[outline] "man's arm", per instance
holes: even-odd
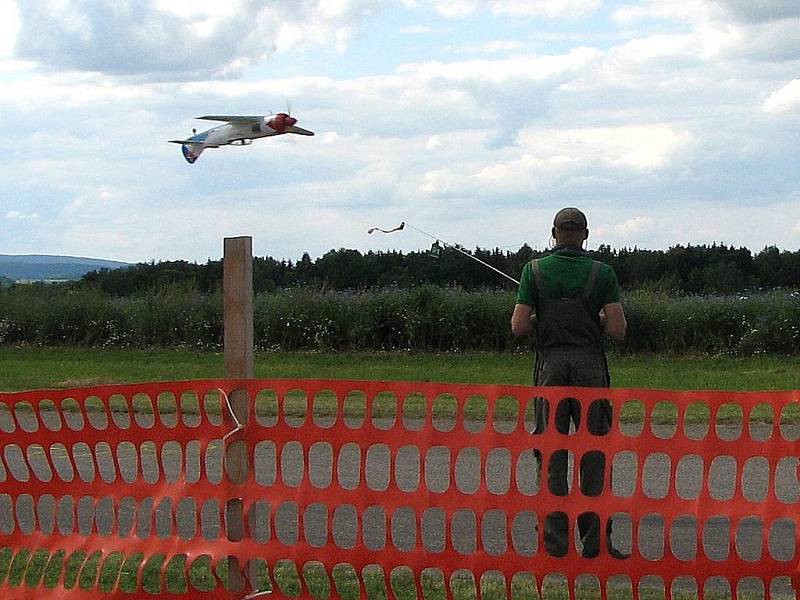
[[[533,308],[527,304],[515,304],[515,305],[511,320],[511,326],[512,332],[515,336],[519,337],[530,334],[532,331],[533,327],[531,318],[533,313]]]
[[[603,307],[603,312],[605,316],[605,325],[604,329],[605,333],[614,339],[621,340],[625,337],[627,325],[622,304],[619,302],[605,304]]]

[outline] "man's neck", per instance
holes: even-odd
[[[574,251],[579,252],[585,252],[585,251],[580,244],[564,243],[559,243],[551,250],[554,252],[562,250]]]

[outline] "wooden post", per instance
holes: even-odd
[[[253,312],[252,237],[238,237],[224,239],[223,287],[224,291],[224,353],[225,375],[229,378],[252,378],[254,374],[253,343]]]
[[[246,379],[254,377],[253,323],[252,237],[248,237],[224,238],[223,279],[224,336],[224,365],[226,378],[237,379]],[[225,471],[229,481],[235,485],[243,484],[247,478],[249,467],[247,446],[245,440],[233,440],[225,449]],[[229,498],[225,507],[225,524],[228,541],[240,541],[245,534],[243,503],[240,498]],[[233,390],[229,397],[234,414],[243,425],[247,424],[249,417],[249,401],[246,390]],[[236,557],[228,556],[229,588],[234,591],[244,591],[245,584],[241,567]]]

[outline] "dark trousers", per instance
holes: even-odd
[[[605,355],[596,351],[578,348],[541,351],[537,355],[534,384],[540,386],[609,387],[610,382]],[[607,434],[612,426],[612,407],[608,400],[594,401],[589,407],[582,407],[579,401],[573,398],[565,398],[558,401],[553,422],[557,431],[565,436],[569,434],[571,424],[576,430],[580,427],[582,412],[586,415],[585,425],[592,434],[599,436]],[[581,493],[587,496],[598,496],[602,493],[605,481],[606,459],[602,451],[590,449],[579,458],[579,477]],[[554,512],[545,517],[544,541],[547,552],[553,556],[565,556],[569,543],[569,518],[564,512]],[[600,552],[600,519],[596,513],[588,512],[577,516],[577,530],[582,543],[582,554],[586,557],[596,557]],[[568,494],[567,472],[569,455],[566,448],[553,453],[547,466],[547,478],[550,492],[563,497]],[[543,433],[549,421],[550,405],[542,399],[537,399],[535,405],[536,433]],[[611,522],[606,523],[606,538],[610,549]]]

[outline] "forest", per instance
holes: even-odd
[[[407,289],[422,285],[457,288],[462,290],[511,289],[513,284],[484,266],[455,250],[434,245],[429,251],[402,252],[396,251],[363,253],[354,249],[331,250],[315,260],[306,253],[297,261],[275,259],[268,256],[255,258],[253,266],[254,292],[259,293],[303,287],[321,291],[364,291],[396,288]],[[800,281],[800,250],[790,251],[769,246],[754,255],[748,248],[714,244],[710,245],[676,245],[667,250],[617,249],[603,245],[589,255],[614,267],[622,287],[627,290],[644,289],[679,295],[723,295],[749,291],[796,288]],[[123,297],[169,284],[183,284],[202,292],[216,292],[222,286],[222,260],[210,260],[202,264],[185,261],[171,261],[140,263],[123,269],[92,271],[73,286],[98,288],[107,294]],[[547,252],[524,245],[517,251],[477,249],[464,251],[517,279],[525,263],[534,258],[544,256]]]
[[[375,351],[395,350],[444,352],[477,351],[515,351],[525,348],[529,341],[513,339],[509,324],[515,293],[514,284],[455,250],[434,247],[430,252],[362,252],[351,249],[332,250],[313,261],[307,253],[297,262],[257,256],[253,261],[255,345],[258,350]],[[623,300],[629,325],[625,343],[613,346],[624,352],[684,354],[688,353],[750,355],[765,353],[791,355],[800,354],[800,253],[769,247],[754,255],[747,249],[712,244],[708,246],[675,246],[667,250],[620,249],[602,246],[590,255],[614,266],[624,291]],[[0,291],[0,345],[160,348],[177,347],[216,351],[222,347],[222,260],[210,260],[203,264],[180,261],[140,263],[126,268],[91,272],[79,281],[56,284],[16,285]],[[544,253],[525,246],[515,252],[476,249],[470,254],[517,278],[525,262]]]

